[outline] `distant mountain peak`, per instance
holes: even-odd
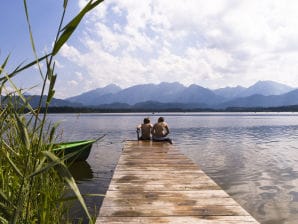
[[[251,87],[256,86],[268,86],[266,85],[271,86],[281,86],[289,88],[293,88],[291,86],[281,83],[275,81],[267,80],[260,80],[256,82],[256,83],[251,86]]]
[[[280,83],[275,81],[269,80],[261,80],[257,81],[254,85],[261,84],[279,84],[284,85]]]
[[[175,86],[186,87],[184,85],[178,82],[160,82],[162,83],[156,85],[161,86]]]
[[[103,88],[116,88],[123,89],[121,87],[113,83],[109,84]]]
[[[253,85],[249,87],[244,91],[242,92],[241,97],[244,97],[249,96],[255,94],[260,94],[265,96],[274,95],[278,95],[286,93],[292,91],[294,88],[290,86],[273,81],[266,80],[262,80],[257,82]]]
[[[122,90],[121,87],[118,86],[118,85],[111,83],[113,84],[110,84],[104,87],[95,89],[95,90],[99,91],[97,90],[103,91],[109,93],[114,93]]]
[[[237,87],[229,87],[221,88],[213,90],[214,93],[220,96],[224,97],[228,99],[236,98],[238,96],[245,90],[246,90],[246,88],[239,85],[235,86]]]
[[[97,88],[86,92],[76,96],[65,99],[68,100],[72,102],[79,102],[86,105],[92,105],[93,101],[94,103],[94,98],[96,98],[109,94],[114,94],[122,90],[120,87],[114,84],[110,84],[106,86],[101,88]]]

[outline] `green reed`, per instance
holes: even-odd
[[[61,19],[58,25],[57,34],[51,52],[40,57],[37,53],[34,40],[31,29],[30,19],[26,0],[23,0],[24,8],[33,52],[35,56],[33,61],[25,65],[20,65],[11,71],[5,70],[10,59],[10,55],[6,57],[0,66],[0,162],[0,223],[69,223],[69,207],[70,193],[74,194],[82,206],[90,223],[94,222],[89,213],[83,198],[73,178],[64,162],[64,159],[58,158],[53,152],[53,144],[55,141],[56,124],[48,124],[46,119],[48,108],[55,93],[55,84],[56,78],[54,57],[69,38],[87,13],[104,0],[90,0],[82,10],[63,28],[64,18],[68,1],[64,0]],[[33,108],[30,104],[30,99],[24,96],[23,91],[14,84],[13,77],[17,75],[21,75],[23,71],[30,69],[33,66],[37,66],[39,71],[37,75],[41,77],[42,88],[40,94],[39,107]],[[43,70],[40,64],[42,62],[46,65],[46,69]],[[46,95],[46,103],[43,105],[42,97]],[[41,115],[40,110],[44,106],[46,111]]]

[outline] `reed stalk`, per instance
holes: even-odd
[[[11,71],[5,70],[10,59],[10,55],[6,57],[0,67],[0,182],[0,223],[67,223],[72,221],[69,218],[69,200],[66,196],[72,192],[80,203],[88,218],[90,223],[94,222],[88,211],[87,207],[81,194],[73,178],[64,162],[63,158],[58,158],[53,152],[53,144],[55,140],[55,132],[57,125],[48,123],[46,118],[48,108],[55,93],[55,84],[56,78],[54,57],[70,37],[85,15],[91,10],[103,1],[101,0],[90,0],[82,10],[63,28],[64,16],[67,9],[67,0],[63,0],[63,11],[52,50],[43,56],[39,56],[36,49],[30,21],[29,10],[26,0],[23,0],[30,39],[32,49],[35,57],[33,61],[25,65],[20,65]],[[30,105],[30,99],[24,96],[24,91],[17,87],[13,82],[13,78],[35,65],[37,65],[41,79],[42,87],[40,93],[40,98],[38,107],[34,108]],[[40,65],[41,62],[45,62],[46,67],[44,71]],[[45,105],[45,112],[41,115],[40,110]],[[43,98],[46,94],[46,102],[43,106]]]

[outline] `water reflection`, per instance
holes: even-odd
[[[188,130],[184,129],[178,139],[182,143],[178,146],[196,162],[218,183],[242,205],[262,223],[296,223],[298,219],[297,212],[298,204],[293,202],[291,198],[295,198],[298,188],[297,163],[298,153],[296,140],[298,135],[297,126],[267,126],[229,127],[224,127],[212,128],[208,127]],[[188,142],[186,150],[183,140]],[[194,141],[197,146],[193,146]],[[198,134],[196,137],[194,133]]]
[[[105,193],[121,152],[123,141],[127,139],[135,139],[135,126],[140,123],[143,117],[149,116],[153,122],[160,116],[164,116],[170,127],[171,133],[175,146],[187,155],[195,162],[225,190],[260,222],[266,224],[296,224],[298,219],[298,118],[298,114],[249,114],[245,113],[233,114],[178,114],[172,114],[98,114],[75,116],[77,115],[52,115],[51,120],[63,120],[61,127],[63,131],[63,138],[70,140],[94,138],[102,134],[107,134],[104,140],[92,148],[88,163],[91,167],[93,178],[86,177],[79,180],[79,186],[83,193]],[[89,207],[92,211],[100,206],[101,199],[88,199]]]
[[[77,182],[80,181],[87,181],[92,179],[93,177],[93,173],[91,167],[87,161],[80,161],[72,163],[69,167],[69,169],[72,175]]]

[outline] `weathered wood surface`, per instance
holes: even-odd
[[[96,223],[107,223],[111,224],[130,223],[166,223],[183,224],[187,223],[216,224],[224,224],[259,223],[251,216],[196,165],[188,158],[171,145],[167,143],[143,141],[127,141],[125,145],[99,213]]]

